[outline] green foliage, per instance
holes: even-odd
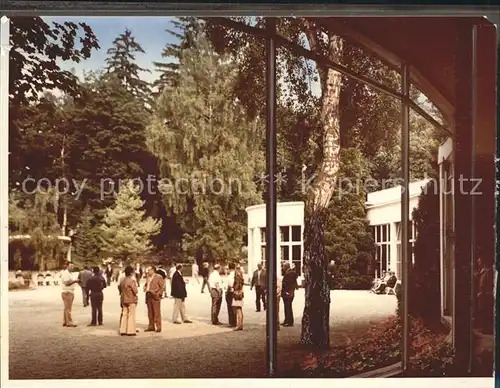
[[[25,281],[21,282],[16,280],[16,281],[9,280],[8,285],[8,289],[9,291],[14,290],[24,290],[29,288],[30,287],[23,282]]]
[[[77,77],[69,71],[62,70],[60,66],[61,62],[66,61],[80,62],[90,57],[93,49],[98,50],[100,47],[97,38],[90,27],[85,23],[66,22],[62,23],[53,22],[49,24],[39,17],[11,17],[10,42],[13,48],[10,52],[9,87],[11,103],[10,107],[15,109],[30,102],[37,101],[39,92],[57,89],[75,96],[79,94]]]
[[[18,249],[16,249],[14,256],[15,270],[20,270],[22,267],[22,258],[21,251]]]
[[[85,92],[85,98],[77,103],[68,115],[68,124],[74,129],[75,133],[72,144],[72,156],[68,162],[68,170],[71,175],[78,177],[79,182],[86,181],[80,200],[84,205],[88,205],[94,210],[98,210],[98,216],[103,216],[101,210],[112,204],[112,195],[118,188],[119,180],[139,178],[145,185],[149,174],[153,174],[156,170],[156,162],[147,149],[145,143],[145,127],[148,120],[148,114],[143,103],[136,98],[123,86],[117,78],[97,73],[87,75],[84,88]],[[148,194],[145,189],[145,199]]]
[[[170,62],[155,62],[153,63],[160,75],[153,85],[157,90],[156,94],[161,95],[166,86],[172,87],[177,86],[179,79],[179,64],[183,50],[191,48],[193,45],[197,34],[201,31],[202,27],[201,21],[194,17],[180,17],[172,21],[173,28],[166,30],[173,39],[180,43],[168,43],[162,52],[161,56]]]
[[[278,164],[287,171],[288,182],[279,194],[281,200],[303,200],[303,194],[297,184],[302,178],[301,169],[305,163],[309,175],[314,174],[322,159],[322,138],[323,130],[317,120],[321,116],[320,101],[324,86],[325,69],[286,50],[278,50],[277,77],[287,86],[278,88],[277,124],[279,129],[278,152]],[[400,184],[400,103],[395,99],[364,85],[356,80],[343,76],[340,97],[340,148],[358,148],[369,163],[370,176],[378,182],[387,181],[386,188]],[[239,31],[221,26],[214,20],[207,23],[210,38],[219,52],[229,53],[240,63],[236,91],[239,98],[252,115],[265,116],[265,106],[260,102],[265,100],[265,49],[260,37],[254,37]],[[421,179],[432,172],[431,160],[444,136],[424,119],[412,112],[411,117],[410,160],[410,175],[412,180]],[[346,67],[397,90],[401,80],[400,74],[387,66],[374,56],[344,40],[341,63]],[[280,18],[277,25],[278,33],[288,39],[302,46],[307,45],[327,58],[331,55],[323,27],[303,18]],[[265,27],[265,17],[235,17],[234,20],[260,28]],[[412,89],[412,99],[419,100],[422,96],[416,89]],[[369,191],[381,189],[376,187],[368,187]]]
[[[183,50],[180,60],[178,83],[174,86],[165,88],[157,103],[157,114],[148,130],[148,145],[159,160],[161,175],[171,181],[164,181],[161,190],[166,208],[170,210],[184,231],[183,247],[188,255],[194,255],[198,249],[204,249],[208,259],[224,260],[240,256],[246,227],[245,207],[261,202],[254,179],[257,174],[263,170],[263,155],[259,148],[261,131],[256,121],[248,121],[246,115],[234,93],[236,70],[229,58],[215,54],[205,36],[200,32],[190,49]]]
[[[33,197],[29,197],[16,192],[11,192],[9,199],[9,232],[13,234],[30,235],[29,244],[33,246],[35,252],[33,265],[41,270],[58,265],[58,258],[63,249],[63,244],[57,237],[61,234],[61,230],[57,220],[57,216],[55,210],[55,194],[53,190],[37,193]]]
[[[363,162],[361,153],[355,148],[341,150],[341,167],[338,182],[329,207],[328,226],[325,230],[325,248],[328,261],[332,260],[336,261],[334,276],[336,287],[346,289],[369,289],[373,279],[368,276],[368,268],[375,254],[375,245],[368,221],[366,220],[364,180],[368,172],[368,167]]]
[[[151,103],[151,90],[149,84],[140,78],[140,72],[150,72],[150,70],[144,69],[138,66],[135,62],[137,53],[146,53],[139,43],[134,38],[131,31],[126,28],[126,31],[118,36],[113,42],[113,46],[107,50],[108,57],[106,59],[106,72],[114,77],[122,87],[123,87],[137,99],[146,103]]]
[[[119,259],[125,260],[132,259],[142,259],[142,256],[151,251],[152,247],[150,238],[161,230],[161,222],[150,217],[145,217],[145,211],[141,209],[145,206],[138,193],[139,188],[131,181],[126,181],[119,190],[116,199],[114,208],[107,208],[104,219],[104,223],[101,227],[103,238],[103,250]]]
[[[9,156],[9,167],[11,171],[9,175],[11,187],[15,187],[16,182],[20,182],[29,177],[33,178],[37,180],[46,177],[50,179],[55,179],[56,174],[53,167],[54,161],[58,159],[60,152],[60,142],[57,138],[57,128],[61,118],[55,104],[50,100],[44,97],[37,102],[25,107],[19,107],[17,114],[11,121],[9,148],[11,152]],[[35,188],[30,185],[26,186],[29,191]]]
[[[439,238],[441,231],[439,217],[439,197],[438,182],[432,179],[425,187],[419,199],[418,206],[413,211],[412,218],[416,228],[417,236],[414,249],[415,263],[411,272],[410,293],[410,314],[421,317],[428,323],[432,323],[440,320],[440,242]]]
[[[93,50],[100,49],[97,37],[86,23],[58,22],[47,23],[41,17],[11,17],[10,42],[13,48],[9,53],[10,58],[9,79],[9,102],[9,184],[11,189],[28,177],[38,179],[42,177],[53,178],[53,167],[60,153],[60,141],[55,141],[54,134],[60,130],[60,118],[47,98],[40,99],[40,94],[56,89],[74,97],[79,97],[81,93],[77,77],[70,71],[62,70],[61,66],[62,62],[72,61],[77,63],[90,57]]]
[[[397,363],[401,361],[401,326],[398,319],[392,318],[385,322],[379,322],[364,331],[362,336],[348,338],[345,345],[333,347],[326,352],[309,354],[292,368],[284,373],[284,377],[308,377],[333,378],[350,377]],[[411,377],[428,377],[457,376],[457,369],[454,364],[454,350],[445,333],[433,332],[426,327],[421,320],[412,320],[411,331],[412,342],[410,347],[411,353],[409,368],[411,372]]]
[[[92,265],[100,265],[101,261],[99,256],[101,241],[101,232],[97,224],[98,220],[92,212],[90,207],[86,206],[80,217],[80,223],[77,227],[76,233],[72,238],[72,244],[73,248],[72,253],[72,261],[78,265],[83,266],[83,264]]]

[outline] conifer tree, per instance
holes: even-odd
[[[196,35],[201,31],[202,27],[201,21],[194,17],[180,17],[172,20],[172,28],[165,31],[179,43],[168,43],[165,47],[161,56],[170,62],[153,62],[156,69],[161,75],[153,84],[156,89],[156,94],[160,96],[166,86],[172,87],[178,84],[179,70],[179,63],[182,51],[193,46]]]
[[[111,78],[99,73],[88,74],[85,83],[85,100],[75,106],[67,120],[76,133],[72,141],[73,153],[74,157],[68,161],[69,173],[80,181],[87,180],[80,199],[84,205],[90,205],[93,210],[101,210],[113,204],[113,198],[110,194],[117,186],[120,179],[124,180],[138,178],[146,183],[146,175],[156,173],[156,161],[147,148],[145,142],[145,129],[148,118],[148,114],[143,104],[139,101],[115,78]],[[99,212],[97,216],[102,216],[103,212]],[[106,182],[110,182],[109,188]]]
[[[198,249],[204,249],[209,259],[220,260],[236,259],[241,253],[246,226],[245,207],[261,202],[254,179],[263,169],[263,155],[259,148],[261,140],[261,128],[256,121],[248,122],[246,113],[234,94],[236,69],[227,57],[216,55],[203,33],[199,32],[191,48],[183,50],[179,66],[178,83],[165,89],[157,102],[157,114],[148,130],[148,145],[159,161],[162,177],[170,177],[174,185],[162,189],[165,204],[176,216],[185,233],[183,246],[192,257]],[[182,180],[190,182],[183,186]]]
[[[101,232],[96,224],[96,218],[92,212],[90,206],[86,206],[83,211],[80,217],[80,224],[78,225],[76,233],[72,239],[73,249],[75,259],[74,261],[80,265],[85,263],[87,264],[91,263],[95,265],[101,264],[98,255],[99,255],[101,240],[100,236]]]
[[[119,259],[125,260],[130,259],[139,259],[152,250],[151,237],[159,233],[161,228],[161,221],[153,219],[152,217],[145,217],[144,204],[138,193],[139,189],[133,182],[129,180],[122,185],[119,190],[113,208],[107,208],[103,224],[101,228],[103,236],[103,250]]]
[[[375,245],[366,216],[365,199],[365,181],[369,171],[368,163],[363,161],[360,151],[354,148],[348,148],[341,151],[341,166],[335,192],[329,206],[328,224],[325,230],[325,250],[328,261],[335,260],[336,271],[335,276],[335,284],[340,287],[350,289],[365,288],[371,286],[371,279],[367,276],[369,267],[375,254]]]
[[[113,42],[113,46],[107,50],[106,67],[106,73],[117,79],[122,86],[136,97],[149,104],[151,103],[151,89],[149,84],[140,77],[141,72],[150,72],[150,70],[142,68],[136,63],[136,55],[140,53],[144,54],[145,52],[141,46],[135,39],[128,28],[126,31],[118,36]]]

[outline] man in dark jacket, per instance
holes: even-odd
[[[178,264],[176,267],[176,270],[173,274],[171,280],[171,295],[174,299],[173,318],[173,324],[181,324],[178,320],[179,314],[183,323],[192,323],[188,318],[186,314],[185,303],[185,299],[187,296],[186,284],[181,272],[182,264]]]
[[[290,263],[284,263],[283,268],[283,275],[281,295],[283,300],[284,306],[285,319],[282,325],[286,327],[290,327],[294,325],[294,320],[292,304],[293,302],[295,290],[298,288],[297,280],[297,276],[295,272],[290,267]]]
[[[333,260],[331,260],[328,266],[327,273],[328,271],[328,281],[330,289],[333,290],[335,287],[335,274],[336,270],[335,261]]]
[[[225,297],[227,306],[229,326],[232,327],[236,327],[236,318],[235,311],[232,306],[233,302],[234,292],[234,283],[235,271],[236,267],[235,263],[229,263],[228,267],[229,269],[229,273],[227,279],[227,287]]]
[[[204,293],[205,285],[210,292],[210,286],[208,282],[209,274],[209,266],[207,262],[203,262],[199,272],[203,279],[201,291],[201,293]]]
[[[91,323],[87,326],[96,326],[96,322],[97,323],[102,326],[103,322],[103,313],[102,309],[103,303],[103,289],[106,288],[106,283],[105,279],[101,275],[99,267],[93,267],[93,277],[88,280],[87,285],[88,292],[90,293],[90,300],[92,312],[91,319]]]
[[[253,274],[250,286],[250,291],[255,286],[256,300],[256,312],[261,312],[261,304],[260,302],[262,298],[263,309],[266,310],[266,295],[267,281],[265,269],[263,269],[262,264],[259,263],[256,269]]]
[[[110,264],[107,265],[105,273],[106,276],[107,286],[110,286],[113,274],[113,270]]]
[[[78,278],[82,290],[83,306],[86,307],[89,305],[89,291],[87,285],[88,281],[92,278],[93,274],[92,273],[89,269],[87,265],[85,265],[83,270],[79,273]]]
[[[397,282],[397,277],[395,276],[395,272],[390,272],[390,276],[386,283],[386,287],[390,288],[394,288]]]

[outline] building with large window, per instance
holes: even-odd
[[[278,276],[281,276],[281,265],[285,262],[294,265],[300,280],[303,276],[302,268],[303,264],[303,239],[304,217],[304,202],[285,202],[277,204],[277,226],[278,246],[277,257],[281,260],[278,264]],[[258,264],[266,262],[266,205],[262,204],[249,207],[246,209],[248,216],[248,275],[251,276]]]
[[[368,194],[366,203],[367,215],[377,247],[372,276],[378,276],[384,271],[395,271],[399,280],[401,277],[401,245],[400,241],[401,229],[401,209],[400,205],[401,193],[400,186]],[[278,277],[281,272],[281,265],[286,262],[295,267],[299,280],[303,280],[303,254],[304,202],[284,202],[277,204],[278,246],[277,257],[281,259],[278,265]],[[257,263],[266,263],[266,209],[265,204],[250,206],[246,209],[248,216],[248,272],[250,276],[257,267]],[[410,184],[410,209],[413,210],[418,204],[418,197],[428,180],[423,180]],[[411,243],[415,241],[415,228],[411,227]]]
[[[401,279],[402,272],[401,257],[401,188],[399,186],[382,190],[368,194],[366,204],[367,216],[377,248],[376,247],[375,263],[372,274],[376,277],[380,275],[383,271],[394,271],[398,279]],[[418,204],[418,199],[428,180],[423,180],[414,182],[409,185],[410,208],[410,241],[413,246],[416,236],[411,219],[411,214]]]

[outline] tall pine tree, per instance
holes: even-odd
[[[141,100],[150,105],[151,103],[151,86],[139,76],[144,72],[150,72],[150,70],[142,68],[136,63],[136,56],[138,53],[145,54],[144,50],[141,46],[135,39],[130,30],[126,28],[126,31],[118,36],[113,42],[112,48],[108,48],[106,62],[106,73],[116,78],[125,89]]]
[[[122,260],[139,260],[152,249],[151,237],[159,233],[161,229],[161,221],[153,219],[152,217],[145,217],[145,212],[143,209],[144,203],[138,194],[139,186],[134,185],[133,181],[126,181],[120,188],[116,198],[114,207],[106,209],[106,214],[104,218],[104,222],[101,228],[103,236],[103,251],[112,255],[117,259]]]
[[[184,247],[189,255],[194,256],[197,250],[204,249],[209,258],[217,260],[231,260],[240,256],[246,229],[246,218],[245,207],[261,202],[254,179],[263,169],[263,154],[260,150],[261,128],[255,121],[249,122],[245,112],[234,94],[236,75],[235,68],[228,58],[215,53],[203,33],[198,33],[192,48],[183,50],[180,60],[178,83],[165,89],[157,103],[157,116],[149,128],[148,143],[151,150],[159,159],[162,176],[171,178],[174,187],[163,188],[165,206],[175,214],[185,233]],[[182,185],[183,180],[190,182]]]
[[[72,156],[68,161],[68,174],[76,177],[81,182],[86,179],[80,199],[83,205],[90,205],[93,210],[102,210],[107,206],[111,206],[113,202],[112,192],[117,190],[119,180],[133,179],[138,178],[145,183],[148,174],[155,174],[157,170],[156,160],[146,147],[145,140],[145,129],[149,116],[143,103],[139,100],[120,83],[117,78],[97,73],[87,75],[84,85],[85,98],[77,103],[71,111],[67,120],[76,133],[72,140]],[[155,201],[146,189],[142,195],[150,204]],[[102,216],[103,212],[98,212],[97,216]]]
[[[365,197],[365,189],[364,184],[369,173],[369,163],[363,160],[361,152],[354,148],[346,148],[341,151],[341,167],[335,192],[329,206],[328,224],[325,230],[325,247],[327,260],[335,260],[336,264],[335,283],[337,287],[352,289],[366,288],[371,286],[371,279],[367,276],[369,267],[375,255],[375,245],[366,216]]]
[[[98,265],[102,263],[99,257],[101,242],[101,237],[100,239],[101,232],[98,227],[96,218],[92,212],[90,206],[86,206],[83,211],[80,217],[80,222],[72,239],[74,262],[80,267],[84,264],[89,264]]]
[[[156,95],[159,96],[167,86],[174,87],[178,84],[179,74],[179,62],[181,57],[182,51],[193,46],[197,33],[203,28],[202,22],[198,19],[194,17],[180,17],[172,20],[172,28],[165,30],[175,41],[166,45],[161,55],[169,62],[153,62],[156,69],[160,74],[159,78],[152,83],[156,91]]]

